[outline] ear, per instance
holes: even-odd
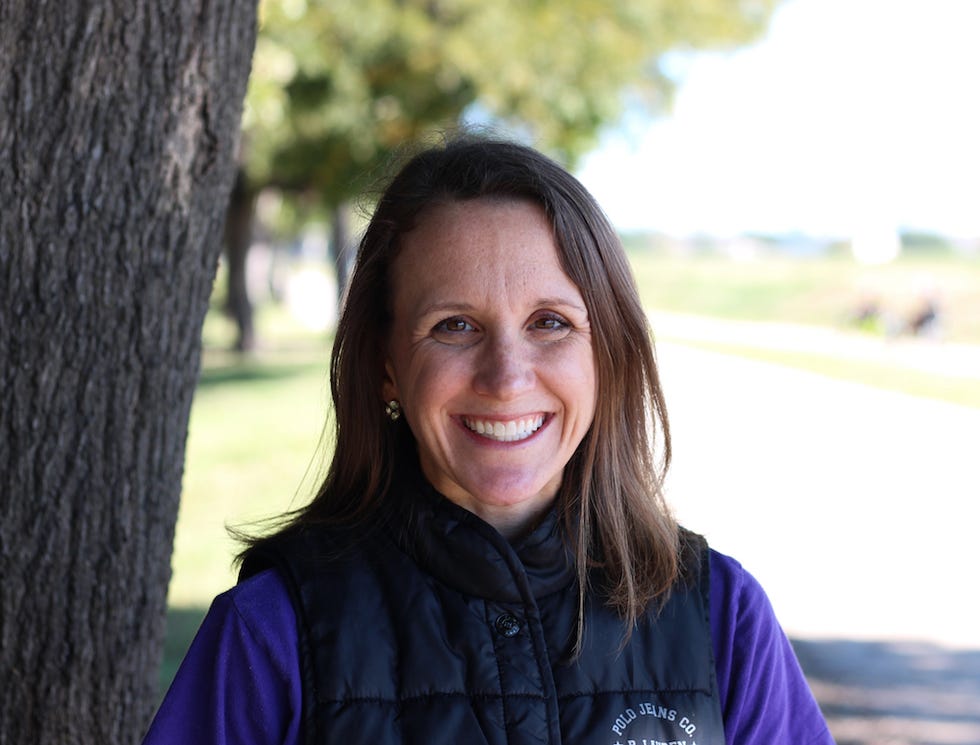
[[[401,400],[399,395],[398,388],[395,377],[393,365],[390,359],[385,359],[385,368],[382,385],[382,395],[383,401],[387,402],[391,400]]]

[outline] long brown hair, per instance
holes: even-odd
[[[551,221],[563,269],[579,288],[589,314],[597,373],[597,403],[594,422],[565,470],[557,501],[575,557],[582,599],[593,567],[601,567],[605,596],[631,629],[650,603],[664,600],[678,575],[679,531],[664,501],[660,485],[671,455],[667,417],[650,332],[624,250],[616,233],[594,199],[576,179],[556,163],[532,149],[514,143],[463,136],[416,154],[396,175],[381,196],[360,245],[337,332],[330,365],[336,447],[326,477],[311,503],[293,515],[289,524],[366,521],[386,504],[397,454],[411,447],[411,433],[402,420],[394,426],[384,415],[381,396],[386,344],[391,319],[389,273],[402,236],[412,229],[426,209],[448,201],[490,198],[522,199],[540,206]]]

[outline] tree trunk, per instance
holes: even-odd
[[[230,196],[225,225],[225,254],[227,261],[227,289],[226,310],[237,326],[237,337],[233,347],[240,352],[250,351],[254,348],[255,340],[252,305],[248,294],[247,273],[247,260],[252,239],[252,228],[255,204],[255,194],[248,184],[244,172],[239,170]]]
[[[0,493],[0,743],[131,743],[139,740],[152,712],[163,636],[172,539],[179,498],[189,408],[199,368],[201,328],[217,260],[255,28],[255,0],[88,1],[0,0]]]

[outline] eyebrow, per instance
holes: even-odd
[[[418,315],[423,316],[440,312],[471,312],[477,307],[466,302],[452,301],[445,301],[430,304],[421,308]],[[587,310],[583,305],[562,297],[546,297],[537,299],[534,304],[535,307],[548,307],[558,306],[570,308],[586,314]]]
[[[583,313],[587,313],[587,309],[582,305],[565,298],[559,297],[552,297],[550,298],[542,298],[538,299],[536,305],[539,306],[562,306],[574,309]]]
[[[420,316],[426,316],[434,313],[451,311],[454,312],[471,312],[475,307],[467,303],[452,301],[447,301],[432,304],[422,307],[417,314]]]

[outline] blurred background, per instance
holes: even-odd
[[[316,484],[331,442],[320,434],[329,412],[326,368],[341,289],[373,194],[404,150],[460,125],[484,127],[543,149],[573,169],[604,207],[626,244],[656,339],[676,445],[667,494],[681,521],[741,561],[766,587],[840,743],[980,744],[980,604],[976,591],[980,416],[980,140],[980,4],[972,0],[581,0],[483,3],[476,0],[265,0],[243,125],[239,178],[228,211],[225,249],[204,331],[204,363],[193,409],[170,592],[169,637],[161,684],[166,686],[213,596],[235,583],[228,526],[257,531],[262,520],[303,504]]]

